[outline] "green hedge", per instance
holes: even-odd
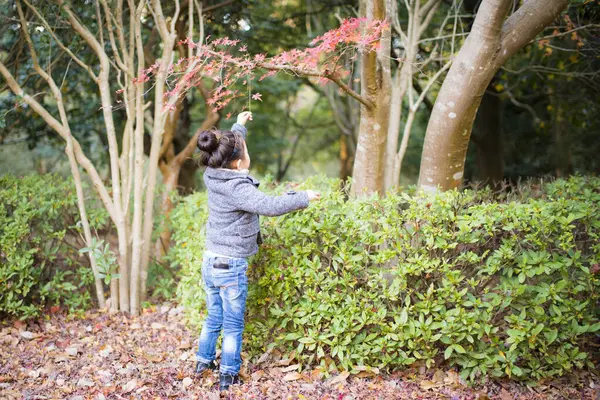
[[[54,175],[17,177],[9,175],[0,176],[0,316],[9,315],[24,318],[35,316],[47,305],[62,305],[73,311],[87,308],[92,304],[88,288],[93,281],[93,275],[84,257],[79,255],[75,245],[80,234],[78,224],[79,218],[74,187],[70,179]],[[100,211],[89,208],[91,223],[96,226],[103,225],[107,216]]]
[[[459,367],[463,378],[472,380],[487,376],[532,379],[560,375],[575,368],[594,367],[585,343],[599,332],[600,178],[576,177],[544,184],[523,186],[499,198],[484,190],[453,191],[429,197],[393,193],[385,197],[346,201],[337,181],[312,180],[299,187],[320,187],[324,198],[306,210],[280,217],[261,219],[265,243],[251,262],[246,339],[246,348],[254,357],[270,346],[292,354],[305,366],[321,365],[325,370],[355,370],[360,365],[390,370],[422,362],[429,366],[445,363]],[[207,215],[205,193],[197,193],[183,200],[172,214],[176,245],[169,256],[182,267],[178,294],[190,321],[197,327],[205,314],[200,272],[204,238],[203,228]]]

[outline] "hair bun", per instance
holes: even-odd
[[[197,147],[204,152],[211,153],[217,149],[219,145],[219,142],[214,131],[202,131],[198,137],[197,143]]]

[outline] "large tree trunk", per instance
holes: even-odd
[[[555,19],[568,4],[568,0],[529,0],[505,21],[506,16],[512,4],[512,0],[484,0],[480,5],[472,30],[458,54],[441,88],[428,124],[422,156],[419,180],[419,187],[426,191],[446,190],[458,187],[462,182],[466,154],[475,115],[485,91],[495,73],[508,58],[531,41],[541,30]]]
[[[365,53],[362,58],[361,67],[361,95],[371,101],[371,106],[361,105],[358,139],[353,170],[353,176],[352,193],[358,196],[384,192],[384,183],[385,149],[388,130],[389,116],[391,80],[389,51],[390,45],[390,30],[385,30],[381,38],[381,42],[378,51]],[[361,15],[365,15],[368,21],[386,19],[386,12],[383,0],[361,0]]]

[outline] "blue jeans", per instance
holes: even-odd
[[[246,275],[248,264],[246,258],[233,258],[228,260],[228,269],[215,268],[215,262],[217,258],[204,256],[202,268],[202,274],[206,295],[206,302],[208,313],[200,337],[196,360],[208,364],[216,358],[216,343],[222,328],[223,336],[220,371],[221,373],[238,374],[241,366],[241,357],[242,335],[244,328],[244,318],[248,288],[248,280]]]

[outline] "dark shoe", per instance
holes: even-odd
[[[234,385],[240,383],[240,380],[238,375],[236,374],[220,373],[219,380],[220,385],[219,386],[220,391],[224,391],[228,390],[231,385]]]
[[[200,374],[201,374],[207,370],[216,370],[217,367],[215,362],[213,361],[212,361],[208,364],[201,362],[197,361],[195,369],[195,373]]]

